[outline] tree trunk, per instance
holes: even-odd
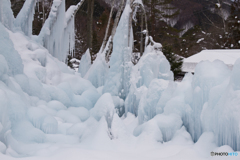
[[[42,23],[42,27],[44,24],[46,19],[45,16],[45,1],[43,0],[42,3],[43,16]]]
[[[80,8],[84,2],[86,0],[81,0],[77,5],[77,7],[74,12],[72,16],[72,17],[76,17],[75,16]],[[71,21],[71,20],[70,18],[67,22],[68,25]]]
[[[113,39],[116,32],[116,29],[118,25],[118,23],[120,19],[121,14],[123,10],[125,2],[125,0],[122,0],[122,2],[120,8],[117,13],[114,23],[111,35],[111,39],[109,45],[109,47],[106,54],[106,58],[107,62],[109,59],[109,55],[111,54],[113,46]]]
[[[143,23],[144,19],[143,18],[144,14],[142,11],[141,16],[141,35],[140,48],[140,56],[144,55],[143,54]]]
[[[88,43],[88,47],[91,55],[92,61],[93,59],[92,45],[93,33],[93,16],[94,4],[94,0],[88,0],[88,16],[87,29],[88,27],[87,35],[88,41],[87,39]]]
[[[103,42],[102,48],[102,52],[103,52],[106,46],[106,44],[108,40],[107,39],[109,30],[110,24],[112,18],[112,14],[115,2],[115,0],[112,0],[112,5],[109,17],[107,26],[104,39]]]
[[[76,14],[82,5],[85,1],[86,0],[82,0],[76,5],[78,6],[74,13],[75,16]]]
[[[129,23],[128,36],[128,48],[130,45],[131,39],[130,41],[131,36],[132,22],[133,13],[134,11],[133,10],[137,8],[135,8],[136,6],[137,5],[133,4],[133,0],[130,0],[130,5],[132,10],[129,17]]]

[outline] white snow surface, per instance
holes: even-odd
[[[128,21],[129,6],[128,2],[121,24],[116,34],[119,39],[114,39],[115,45],[114,54],[110,62],[109,74],[104,75],[108,78],[104,86],[101,80],[94,81],[94,76],[89,80],[82,78],[80,74],[73,71],[57,58],[53,57],[45,47],[40,43],[20,32],[16,32],[0,21],[0,160],[39,160],[43,159],[50,160],[82,159],[91,160],[110,160],[114,159],[141,160],[149,159],[172,160],[180,159],[187,160],[196,160],[227,159],[238,160],[240,155],[240,82],[240,58],[235,63],[232,70],[222,61],[203,61],[196,66],[195,74],[188,73],[181,82],[174,82],[169,63],[157,46],[147,46],[144,54],[137,65],[130,67],[128,62],[131,52],[127,45],[125,35],[121,35],[122,31],[126,31],[128,26],[123,23]],[[90,71],[94,73],[93,69],[99,67],[101,72],[95,77],[102,76],[104,70],[108,68],[108,64],[104,64],[104,56],[101,53]],[[236,156],[227,157],[223,156],[211,156],[210,152],[226,152],[231,153],[235,151]],[[61,4],[62,0],[54,0],[54,5]],[[126,99],[119,95],[119,91],[126,94]],[[127,91],[121,91],[124,87],[130,89]]]
[[[226,49],[222,50],[204,50],[199,53],[184,59],[184,64],[183,62],[182,70],[185,72],[194,72],[196,66],[199,62],[204,61],[208,61],[212,62],[215,60],[220,60],[222,61],[232,69],[233,66],[238,58],[240,58],[240,50],[238,49],[234,49],[228,50],[230,49]]]

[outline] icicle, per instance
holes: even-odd
[[[64,44],[62,44],[64,41],[64,30],[66,26],[65,7],[65,0],[54,0],[51,9],[48,19],[47,19],[42,28],[38,37],[38,40],[43,46],[47,48],[50,53],[55,57],[64,62],[66,58],[66,54],[62,49]]]
[[[76,6],[72,6],[68,9],[66,13],[65,12],[65,0],[54,0],[53,3],[49,16],[44,25],[38,37],[38,41],[44,45],[54,57],[58,58],[60,61],[65,62],[66,58],[69,53],[69,51],[72,56],[74,56],[75,42],[75,25],[74,21],[75,15],[78,10],[83,3],[85,1],[81,0]]]
[[[63,50],[65,53],[67,57],[69,51],[72,57],[74,56],[75,44],[75,14],[76,12],[79,8],[80,2],[78,5],[74,6],[70,6],[66,13],[66,26],[64,30],[64,46]]]

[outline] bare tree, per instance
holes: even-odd
[[[93,60],[92,44],[93,36],[93,18],[94,4],[94,0],[88,0],[88,20],[87,24],[88,28],[87,26],[88,29],[87,34],[88,32],[87,36],[88,40],[87,39],[88,44],[88,48],[89,48],[92,60]]]
[[[122,2],[120,8],[117,13],[114,23],[114,25],[112,31],[111,38],[110,42],[109,47],[106,54],[106,59],[108,62],[109,58],[109,57],[112,51],[113,45],[113,39],[116,32],[116,29],[120,19],[121,14],[123,10],[125,2],[125,0],[122,0]],[[141,5],[143,4],[138,3],[133,0],[130,0],[132,10],[136,7],[140,7],[141,11],[145,18],[143,18],[145,22],[145,31],[146,37],[145,46],[147,45],[148,41],[148,32],[147,17],[146,12],[144,6]],[[130,35],[132,24],[132,18],[133,12],[131,12],[131,14],[129,20],[129,32],[128,36],[129,46],[130,44]],[[143,28],[142,30],[142,35],[143,33]],[[143,24],[142,25],[143,27]]]
[[[120,19],[121,14],[123,10],[125,2],[125,0],[122,0],[122,2],[120,8],[117,13],[114,23],[112,30],[110,44],[109,42],[109,47],[106,54],[106,59],[108,62],[109,58],[110,53],[111,54],[113,46],[113,39],[116,32],[117,27]]]
[[[106,46],[108,40],[107,39],[109,30],[110,24],[112,17],[113,10],[114,8],[115,0],[112,0],[112,5],[109,17],[107,26],[104,38],[103,40],[102,51],[103,52]]]

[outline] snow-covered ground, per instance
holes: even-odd
[[[170,70],[170,65],[166,58],[159,49],[160,44],[152,41],[151,45],[147,46],[143,55],[135,66],[131,62],[131,46],[128,42],[129,27],[127,23],[131,9],[127,2],[113,41],[113,50],[109,64],[105,60],[105,51],[98,53],[96,59],[91,66],[89,52],[86,52],[85,58],[81,60],[79,72],[75,72],[60,61],[63,57],[63,52],[60,57],[50,53],[39,40],[39,37],[29,35],[14,28],[13,23],[9,23],[11,13],[9,0],[4,0],[0,2],[0,7],[5,6],[4,11],[0,15],[0,159],[7,160],[19,159],[24,160],[36,160],[43,159],[50,160],[81,159],[85,160],[128,159],[144,159],[188,160],[229,159],[238,160],[240,156],[240,80],[240,59],[236,61],[232,71],[221,61],[210,62],[206,61],[199,63],[196,67],[194,75],[188,73],[181,83],[173,81],[173,74]],[[48,31],[46,34],[51,50],[62,44],[54,45],[55,40]],[[51,9],[58,13],[57,6],[62,6],[64,1],[55,0],[56,6]],[[69,31],[62,28],[61,30],[53,30],[54,34]],[[230,156],[210,156],[221,152]],[[133,40],[132,32],[130,32],[130,44]]]

